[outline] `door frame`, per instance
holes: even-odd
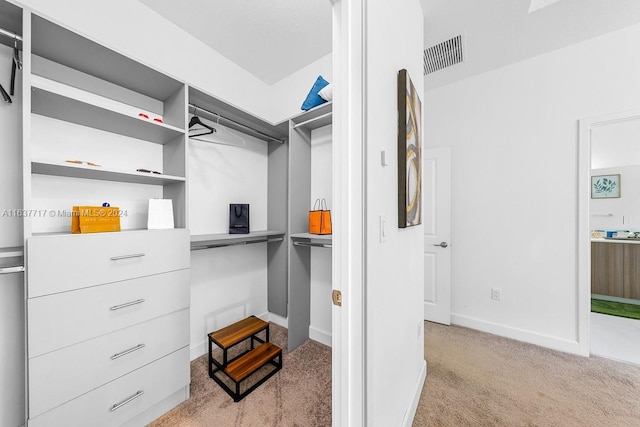
[[[334,427],[366,425],[366,368],[365,345],[366,328],[364,316],[365,310],[365,225],[365,194],[366,112],[364,26],[365,6],[363,0],[330,0],[333,5],[333,75],[334,83],[332,165],[333,197],[332,287],[342,293],[342,306],[332,305],[332,423]]]
[[[591,183],[591,140],[592,130],[598,127],[640,118],[640,110],[623,111],[579,120],[579,142],[578,151],[579,155],[578,168],[578,294],[577,308],[578,326],[578,338],[579,354],[583,356],[589,356],[590,352],[591,277],[591,240],[590,217]]]

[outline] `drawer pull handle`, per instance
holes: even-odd
[[[118,305],[117,305],[110,307],[110,310],[114,311],[117,310],[131,306],[140,304],[145,302],[145,299],[140,299],[133,301]]]
[[[119,353],[113,354],[111,357],[112,360],[115,360],[130,353],[134,352],[141,349],[145,347],[145,344],[138,344],[138,345],[126,350]]]
[[[136,399],[140,397],[144,394],[144,391],[140,390],[141,391],[137,391],[134,395],[119,403],[115,404],[110,408],[110,412],[112,412],[118,409]]]
[[[118,256],[116,256],[109,258],[113,261],[135,258],[143,257],[147,254],[143,253],[139,253],[135,254],[133,254]]]

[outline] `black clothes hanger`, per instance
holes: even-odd
[[[5,102],[10,103],[12,103],[11,97],[9,95],[6,91],[2,86],[0,83],[0,92]]]
[[[190,132],[195,125],[202,127],[200,128],[193,129],[196,133],[190,133],[189,136],[194,137],[206,135],[211,134],[217,132],[216,129],[203,123],[200,119],[196,114],[196,107],[194,107],[194,116],[190,119],[189,126]]]
[[[12,97],[15,92],[15,85],[16,69],[22,70],[22,62],[20,59],[18,47],[18,41],[17,36],[14,40],[14,54],[12,62],[11,80],[10,89],[10,93]]]

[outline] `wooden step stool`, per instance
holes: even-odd
[[[209,376],[215,381],[237,402],[254,390],[282,368],[282,349],[269,341],[269,323],[254,316],[250,316],[242,320],[209,334]],[[242,393],[240,391],[240,383],[268,364],[272,364],[275,368]],[[250,349],[230,359],[228,357],[228,350],[241,343],[250,340]],[[223,372],[235,385],[234,389],[230,388],[216,373]],[[214,359],[214,344],[222,350],[222,362]],[[264,340],[257,335],[264,331]],[[256,342],[261,343],[256,347]]]

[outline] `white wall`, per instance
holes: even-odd
[[[595,169],[633,165],[640,165],[640,144],[637,137],[640,136],[640,118],[621,121],[616,121],[610,124],[593,127],[591,131],[591,168]]]
[[[452,322],[459,324],[558,349],[577,353],[577,238],[578,120],[607,113],[637,109],[640,102],[640,26],[634,26],[425,93],[425,142],[427,146],[452,146]],[[502,288],[502,302],[491,301],[491,287]]]
[[[367,424],[373,426],[397,426],[412,422],[411,408],[421,391],[421,379],[425,368],[423,330],[423,225],[402,229],[397,229],[397,79],[399,69],[407,69],[418,92],[423,93],[422,65],[423,17],[419,0],[403,0],[398,2],[367,2],[366,24],[367,28],[366,51],[366,165],[366,348]],[[388,226],[386,243],[379,243],[379,215],[386,216]],[[380,166],[380,150],[386,150],[389,166]]]

